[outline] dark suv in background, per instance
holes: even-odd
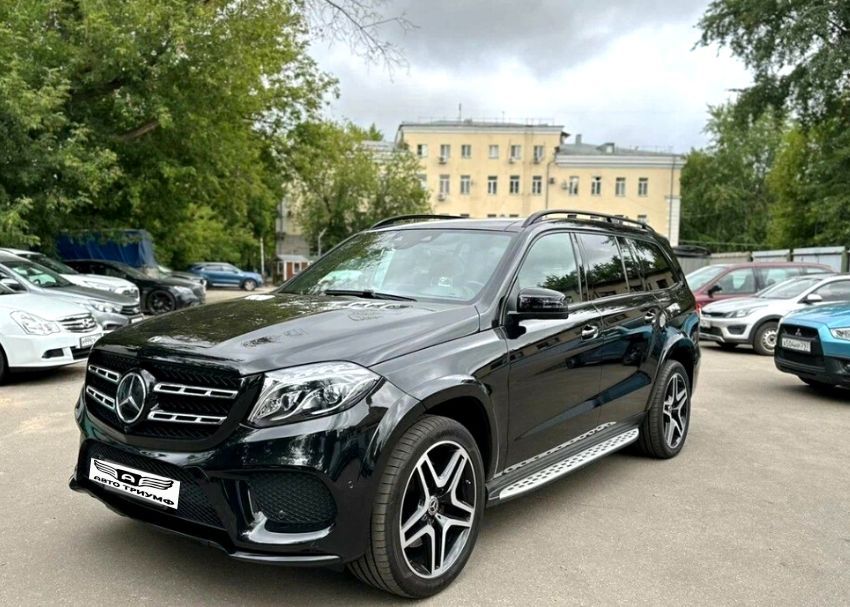
[[[71,487],[92,494],[120,513],[218,546],[237,559],[262,563],[347,567],[363,581],[401,596],[424,597],[440,591],[459,574],[472,552],[486,505],[494,505],[522,495],[633,442],[647,456],[667,459],[681,452],[689,430],[691,398],[699,368],[698,321],[694,298],[666,241],[644,225],[622,219],[570,211],[541,211],[524,220],[460,220],[423,216],[395,218],[349,238],[275,292],[177,312],[107,335],[89,357],[85,384],[74,412],[83,436]]]

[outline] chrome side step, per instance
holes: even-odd
[[[584,465],[615,451],[637,440],[639,433],[638,428],[634,428],[592,446],[587,449],[565,459],[557,462],[506,487],[499,493],[498,500],[504,500],[532,490],[569,473]]]

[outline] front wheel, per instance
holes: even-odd
[[[759,327],[755,334],[753,342],[753,347],[758,354],[765,356],[773,356],[777,342],[778,328],[778,323],[774,322],[766,322]]]
[[[257,282],[252,279],[247,279],[249,280],[244,281],[242,285],[242,289],[250,292],[256,289],[257,285]]]
[[[400,596],[422,598],[434,595],[449,585],[460,573],[470,556],[477,537],[484,505],[484,467],[478,448],[472,436],[463,426],[451,419],[427,415],[412,426],[399,440],[391,454],[377,489],[372,511],[370,544],[365,555],[348,566],[361,581]]]
[[[158,315],[170,312],[176,309],[176,298],[169,292],[159,290],[161,291],[154,291],[147,296],[147,307],[151,314]]]
[[[663,459],[671,458],[677,455],[683,447],[688,434],[691,408],[690,379],[682,364],[676,361],[668,361],[661,370],[650,398],[650,405],[641,427],[638,442],[638,449],[647,456]]]

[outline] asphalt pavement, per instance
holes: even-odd
[[[848,605],[850,597],[850,393],[820,396],[795,378],[775,371],[772,360],[747,351],[725,352],[707,345],[694,401],[690,437],[679,458],[657,462],[626,453],[615,454],[523,498],[487,511],[477,546],[465,571],[448,590],[423,605]],[[66,485],[74,465],[78,438],[71,411],[83,378],[82,365],[18,379],[0,389],[0,605],[333,605],[410,604],[366,587],[347,574],[325,570],[279,568],[235,562],[222,553],[116,515],[90,497],[71,492]]]

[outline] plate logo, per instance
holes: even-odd
[[[172,509],[177,509],[179,500],[180,486],[179,481],[129,467],[110,461],[91,458],[89,469],[89,479],[109,489],[126,494],[138,499]]]
[[[139,420],[143,412],[147,394],[147,388],[144,378],[139,374],[134,372],[124,375],[119,384],[116,393],[115,401],[117,414],[120,419],[127,424],[132,424]]]

